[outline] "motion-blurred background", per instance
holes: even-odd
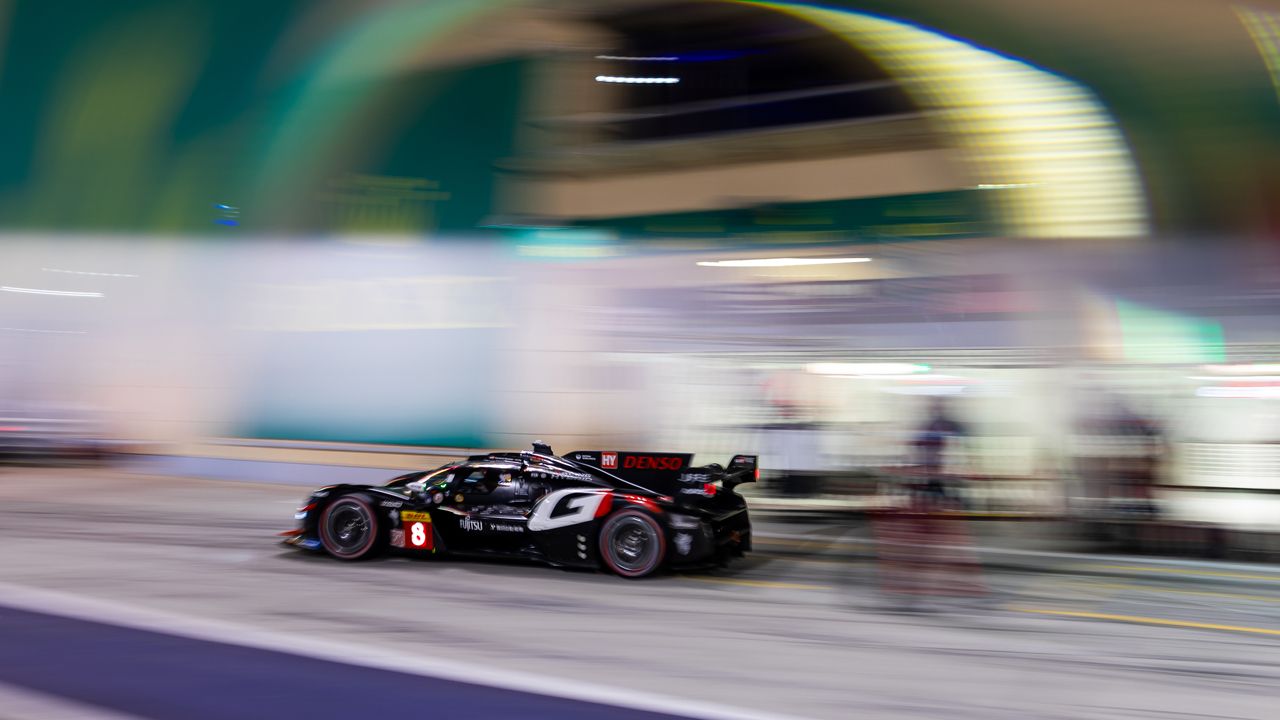
[[[588,0],[11,0],[0,7],[0,453],[20,462],[105,458],[192,474],[253,476],[244,462],[378,468],[463,449],[524,447],[538,438],[557,448],[664,448],[722,461],[735,452],[760,450],[767,480],[753,490],[764,507],[829,510],[882,503],[905,468],[920,464],[921,436],[941,417],[955,430],[943,462],[968,510],[1123,522],[1139,519],[1242,533],[1280,529],[1280,214],[1280,3],[1215,0],[834,0],[820,4],[736,1]],[[1232,538],[1215,549],[1254,553],[1269,541]]]

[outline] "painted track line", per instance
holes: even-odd
[[[202,640],[302,656],[326,661],[587,702],[703,720],[808,720],[800,716],[779,714],[666,695],[458,661],[416,650],[411,653],[369,647],[362,644],[312,638],[200,617],[150,609],[60,592],[0,582],[0,604],[24,610]]]
[[[1175,620],[1169,619],[1093,612],[1050,609],[1015,605],[1010,605],[1007,609],[1018,612],[1051,616],[1091,619],[1118,622],[1182,628],[1224,631],[1275,636],[1280,636],[1280,629],[1277,629]]]
[[[1194,568],[1166,567],[1154,567],[1123,565],[1092,565],[1090,566],[1083,566],[1079,569],[1106,570],[1120,572],[1134,572],[1219,578],[1254,580],[1269,582],[1280,582],[1280,575],[1274,574],[1246,573]]]
[[[1168,594],[1210,597],[1255,602],[1280,603],[1280,596],[1244,594],[1202,590],[1188,590],[1154,585],[1079,581],[1073,582],[1067,579],[1063,584],[1087,589],[1094,588],[1112,590],[1125,590],[1155,594]]]

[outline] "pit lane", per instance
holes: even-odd
[[[274,651],[308,653],[307,640],[363,650],[358,665],[381,652],[384,672],[420,657],[437,669],[458,662],[479,676],[450,679],[502,686],[511,677],[542,676],[552,694],[579,684],[625,704],[660,697],[669,712],[704,716],[716,709],[812,718],[1029,718],[1274,717],[1280,683],[1280,639],[1264,631],[1280,629],[1280,575],[1234,570],[1140,569],[1110,560],[1036,556],[984,573],[991,594],[972,600],[931,600],[909,612],[876,590],[873,564],[857,551],[857,528],[757,521],[758,552],[729,570],[640,581],[519,564],[399,559],[349,565],[279,547],[273,533],[292,525],[292,511],[305,492],[288,486],[151,477],[101,470],[4,468],[0,475],[0,581],[10,590],[73,599],[181,622],[220,624],[232,645],[257,633],[271,633]],[[8,672],[0,682],[75,698],[75,689]],[[132,704],[107,708],[148,717]],[[1142,617],[1168,624],[1116,620]],[[278,647],[296,637],[298,648]],[[281,691],[293,681],[281,674]]]

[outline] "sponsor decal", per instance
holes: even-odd
[[[488,527],[489,530],[495,532],[500,532],[521,533],[525,530],[523,526],[509,523],[490,523]]]
[[[402,529],[392,529],[390,532],[390,544],[392,547],[401,548],[405,547],[405,531]]]
[[[405,510],[400,513],[401,520],[406,523],[411,522],[431,522],[431,517],[429,513],[420,511],[413,511]]]
[[[444,499],[444,494],[440,492],[435,492],[431,497],[431,501],[436,504],[443,503]]]
[[[674,543],[680,555],[688,555],[692,548],[692,543],[693,539],[691,535],[683,533],[675,535]]]
[[[618,454],[615,452],[604,452],[601,456],[601,467],[604,469],[617,469],[618,465]]]
[[[465,498],[464,497],[461,493],[459,493],[455,495],[454,500],[456,503],[460,503],[464,502]]]
[[[397,501],[389,501],[385,500],[380,502],[380,506],[384,508],[400,508],[403,504],[403,502]]]
[[[668,520],[669,525],[674,529],[686,530],[698,528],[701,524],[699,519],[693,516],[677,514],[670,514]]]
[[[692,488],[682,488],[679,492],[679,494],[704,496],[705,497],[714,497],[716,493],[713,485],[705,485],[707,486]]]
[[[478,532],[484,529],[484,525],[485,524],[474,518],[468,517],[459,517],[457,526],[468,532]]]
[[[623,469],[672,471],[681,469],[683,465],[683,458],[679,457],[643,455],[628,455],[623,460]]]

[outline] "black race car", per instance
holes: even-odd
[[[388,552],[428,555],[476,555],[531,559],[557,566],[592,568],[603,566],[623,577],[643,577],[665,567],[720,564],[751,549],[751,528],[745,501],[733,488],[758,479],[757,456],[738,455],[727,465],[690,466],[692,454],[580,451],[557,457],[545,444],[535,443],[532,451],[481,454],[431,470],[402,475],[381,486],[335,485],[316,490],[295,513],[300,526],[284,533],[286,544],[327,553],[342,560],[360,560]]]

